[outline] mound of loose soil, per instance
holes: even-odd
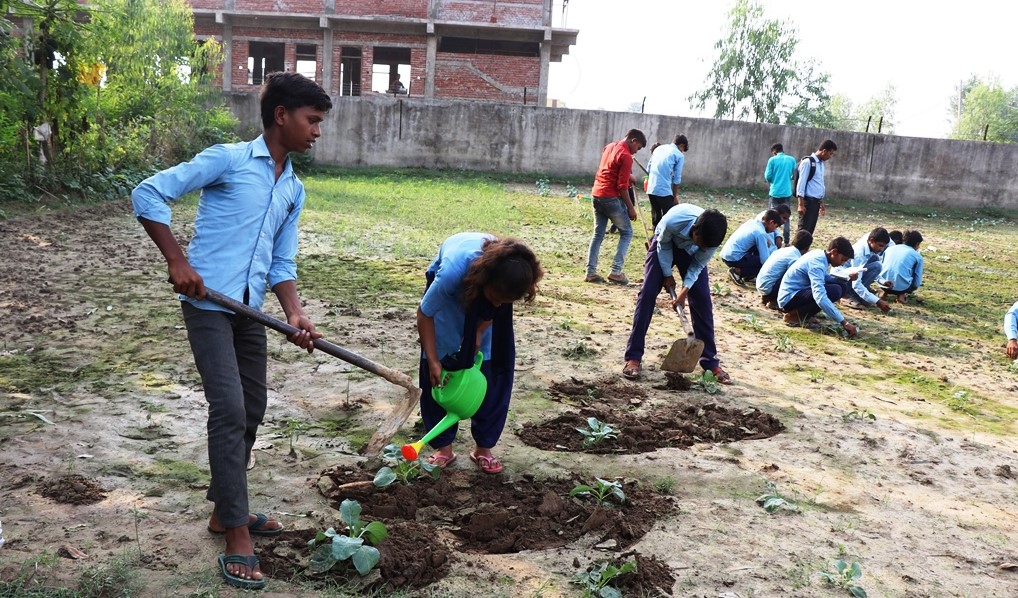
[[[388,537],[376,547],[382,556],[376,570],[380,573],[380,580],[367,583],[367,587],[393,589],[410,587],[420,588],[439,581],[449,573],[451,558],[450,551],[435,538],[434,531],[426,525],[411,521],[398,521],[388,525]],[[288,531],[268,541],[260,557],[262,571],[273,579],[291,579],[305,574],[312,550],[308,546],[308,541],[314,537],[316,532],[312,530]],[[348,563],[339,563],[330,571],[318,575],[307,574],[306,579],[314,583],[332,581],[346,582],[359,579],[356,570]],[[345,526],[340,520],[331,526],[339,530]]]
[[[645,390],[639,386],[626,383],[615,376],[605,376],[594,381],[586,381],[572,377],[568,380],[556,382],[549,387],[549,391],[552,395],[579,402],[585,405],[595,403],[618,404],[628,404],[635,400],[639,402],[646,398],[647,394]]]
[[[459,551],[496,554],[561,547],[588,533],[597,534],[596,541],[621,549],[629,547],[647,533],[656,520],[675,508],[671,499],[632,482],[623,484],[627,501],[621,506],[600,507],[592,499],[570,498],[568,493],[579,483],[590,483],[594,480],[564,479],[538,480],[529,474],[513,479],[505,475],[492,476],[472,470],[447,471],[437,480],[423,477],[410,486],[395,483],[385,488],[377,488],[371,482],[373,471],[339,467],[324,471],[317,485],[337,508],[344,498],[359,501],[364,517],[387,520],[416,520],[441,529],[447,529],[460,540]]]
[[[39,483],[39,491],[43,496],[59,503],[77,505],[92,504],[104,500],[107,495],[106,490],[94,479],[75,474],[56,478],[48,478]]]
[[[585,408],[579,412],[567,413],[545,422],[525,424],[517,434],[525,444],[545,450],[597,453],[643,453],[666,447],[685,448],[697,443],[725,443],[771,437],[784,430],[784,425],[771,415],[752,408],[740,409],[729,409],[713,403],[699,405],[693,404],[679,408],[673,407],[659,408],[647,413],[640,414],[610,409]],[[583,437],[576,428],[588,429],[587,420],[590,416],[610,425],[618,431],[618,439],[610,439],[588,448],[583,445]]]
[[[618,568],[635,556],[637,567],[636,571],[620,575],[609,584],[621,591],[623,597],[642,598],[648,596],[671,596],[673,584],[675,580],[668,567],[654,556],[646,557],[634,550],[623,553],[612,559],[612,563]],[[589,572],[600,566],[603,561],[595,560],[584,571]],[[573,562],[575,567],[580,568],[579,558]]]

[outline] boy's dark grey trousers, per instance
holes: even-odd
[[[201,378],[208,407],[208,448],[211,476],[207,499],[214,502],[219,523],[226,528],[247,525],[249,517],[246,465],[267,406],[266,363],[266,335],[264,326],[245,317],[224,312],[198,309],[186,302],[181,302],[189,343]]]

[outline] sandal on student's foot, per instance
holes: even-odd
[[[247,525],[250,535],[255,536],[271,537],[278,536],[285,530],[282,525],[276,528],[264,528],[269,521],[269,517],[263,513],[254,513],[253,515],[255,518],[249,521]],[[210,533],[218,535],[225,534],[226,530],[219,530],[213,529],[210,524],[207,528]]]
[[[503,465],[498,458],[492,455],[485,456],[481,456],[471,453],[470,458],[484,473],[491,474],[497,474],[503,472]]]
[[[454,453],[450,455],[446,455],[441,453],[436,453],[427,458],[427,462],[432,465],[436,466],[440,469],[444,469],[456,461],[457,455]]]
[[[632,380],[636,380],[641,375],[642,366],[640,362],[636,361],[630,361],[625,364],[621,374],[626,378]]]
[[[233,574],[228,571],[227,565],[232,564],[238,564],[245,565],[253,573],[259,563],[259,559],[253,555],[247,555],[231,554],[229,555],[219,555],[218,560],[224,580],[230,585],[244,589],[261,589],[265,587],[266,583],[266,579],[251,579],[242,577]]]
[[[718,382],[725,385],[729,385],[733,384],[731,376],[722,368],[719,366],[712,369],[711,371],[715,376]]]

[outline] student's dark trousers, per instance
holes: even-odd
[[[201,378],[208,407],[207,431],[211,480],[206,499],[213,501],[220,524],[226,528],[245,526],[249,520],[247,477],[246,468],[258,427],[263,419],[267,403],[266,368],[266,335],[264,326],[246,317],[225,312],[199,309],[186,302],[182,302],[185,325],[194,359]]]
[[[642,361],[645,350],[645,338],[652,318],[657,297],[663,288],[663,281],[665,277],[657,256],[658,235],[654,234],[645,261],[644,281],[638,295],[631,334],[628,341],[625,356],[626,360]],[[705,267],[689,291],[687,297],[695,338],[704,341],[704,349],[698,362],[706,370],[711,370],[719,366],[715,341],[712,307],[708,271]],[[674,248],[673,253],[675,264],[680,272],[679,280],[684,277],[693,258],[685,250]],[[681,331],[681,325],[676,321],[677,330]]]
[[[673,195],[663,196],[648,194],[652,211],[652,223],[655,228],[661,219],[675,204],[675,202]]]
[[[820,205],[823,200],[817,198],[805,197],[804,199],[806,206],[805,214],[800,216],[798,223],[798,230],[806,230],[812,234],[818,221]]]
[[[730,267],[739,269],[741,277],[748,280],[755,279],[757,275],[762,267],[760,256],[756,247],[754,246],[741,258],[737,260],[723,260],[724,263]]]
[[[806,320],[820,312],[821,310],[819,306],[813,298],[811,288],[803,289],[796,293],[782,309],[786,313],[796,309],[799,316],[800,320]],[[842,285],[836,282],[827,282],[825,285],[827,295],[831,302],[836,302],[840,300],[842,296],[843,289]]]

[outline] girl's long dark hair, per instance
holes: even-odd
[[[537,285],[544,273],[539,261],[533,251],[520,240],[509,237],[486,240],[482,246],[482,254],[474,260],[463,280],[463,304],[469,306],[482,296],[485,288],[491,287],[497,296],[513,302],[521,299],[531,303],[537,295]]]

